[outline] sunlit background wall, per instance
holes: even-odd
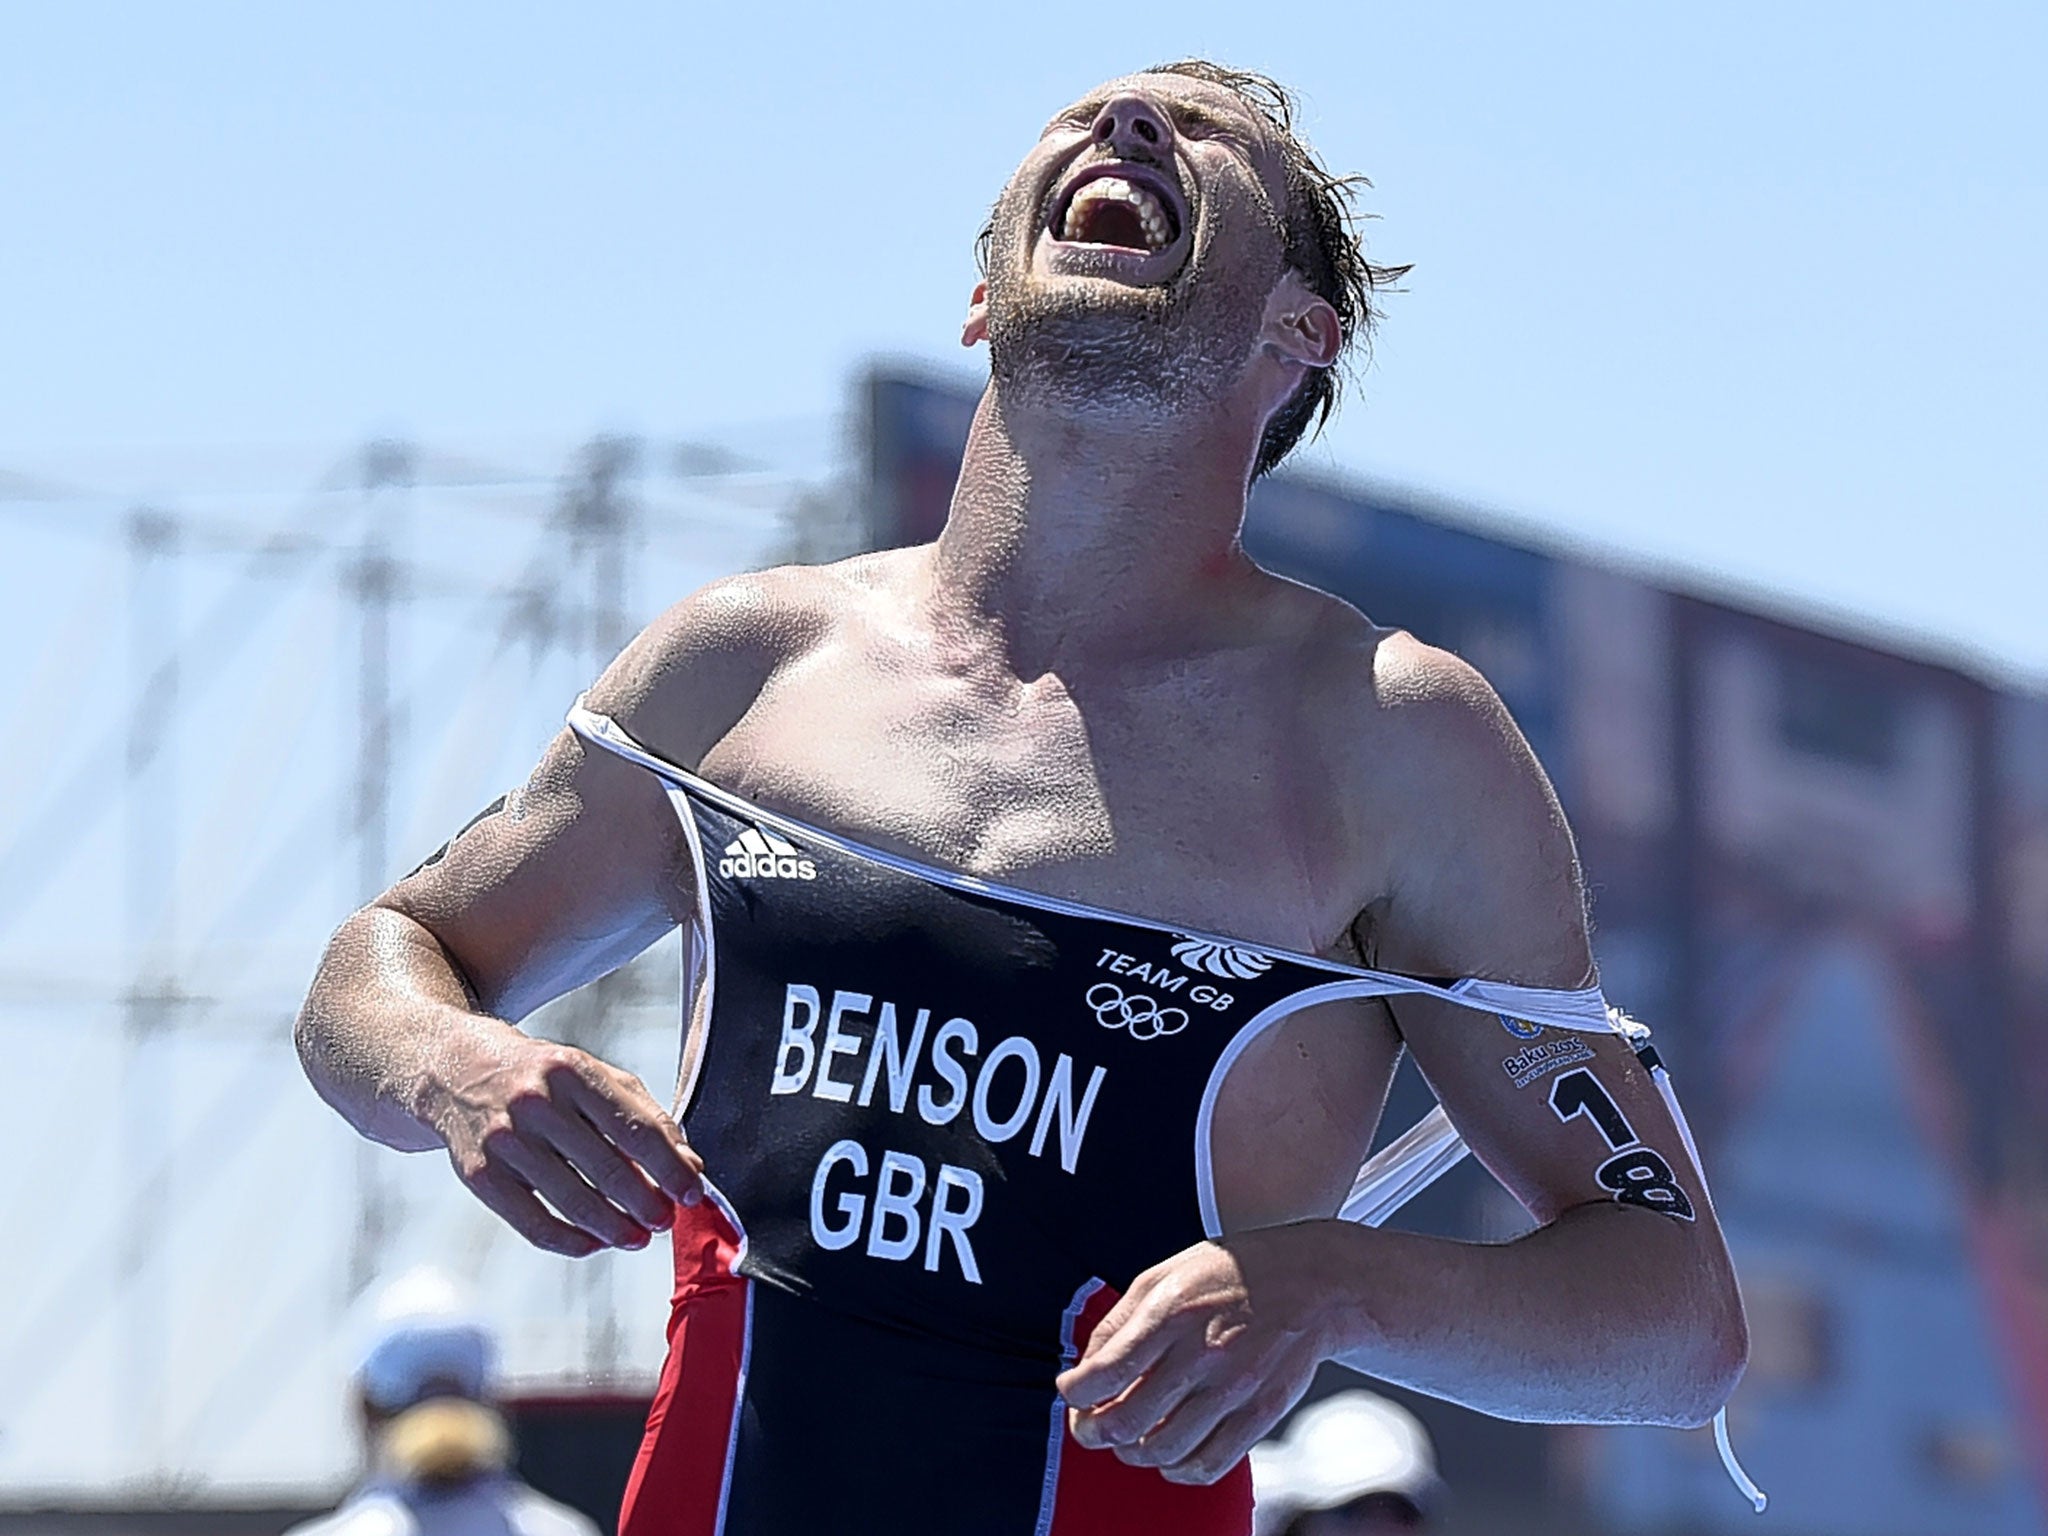
[[[789,9],[752,19],[675,6],[569,12],[370,4],[312,15],[224,5],[0,12],[0,724],[0,1033],[13,1105],[0,1130],[0,1528],[281,1516],[337,1497],[357,1465],[343,1382],[362,1295],[422,1259],[473,1279],[504,1329],[515,1389],[537,1404],[632,1411],[658,1366],[669,1276],[659,1252],[567,1264],[523,1249],[429,1157],[364,1147],[304,1086],[288,1023],[327,932],[528,769],[577,690],[660,607],[716,574],[928,534],[941,514],[980,360],[953,347],[984,210],[1044,119],[1107,74],[1193,52],[1271,71],[1304,93],[1306,130],[1334,163],[1372,175],[1373,254],[1416,264],[1343,417],[1254,511],[1252,548],[1485,668],[1552,769],[1582,838],[1609,992],[1655,1023],[1697,1119],[1751,1306],[1756,1359],[1731,1416],[1783,1532],[2039,1531],[2048,1479],[2048,630],[2037,592],[2048,563],[2048,326],[2032,293],[2048,219],[2045,17],[2034,7],[1575,8],[1253,8]],[[1466,1529],[1678,1532],[1748,1525],[1701,1435],[1506,1427],[1423,1403]],[[669,944],[534,1021],[658,1082],[674,1077],[676,959]],[[1519,1213],[1469,1170],[1413,1218],[1470,1237],[1510,1235]]]

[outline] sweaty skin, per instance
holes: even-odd
[[[741,796],[864,842],[1039,892],[1393,970],[1578,988],[1594,976],[1575,849],[1549,783],[1491,688],[1465,663],[1253,564],[1237,545],[1250,469],[1266,419],[1342,345],[1335,313],[1279,257],[1286,182],[1273,134],[1228,91],[1176,75],[1114,81],[1052,121],[998,203],[988,287],[976,290],[963,338],[995,349],[946,529],[934,545],[715,582],[664,613],[604,672],[587,701],[653,748]],[[1214,1121],[1215,1188],[1227,1232],[1140,1275],[1060,1382],[1076,1437],[1182,1481],[1213,1482],[1281,1417],[1326,1358],[1509,1418],[1700,1424],[1727,1398],[1747,1351],[1740,1303],[1718,1227],[1662,1101],[1621,1041],[1587,1036],[1597,1081],[1691,1196],[1690,1222],[1611,1200],[1593,1178],[1606,1147],[1548,1108],[1549,1074],[1519,1089],[1501,1063],[1527,1045],[1482,1013],[1408,999],[1311,1009],[1254,1043],[1226,1081]],[[339,929],[302,1009],[297,1040],[314,1085],[365,1134],[405,1150],[443,1148],[469,1188],[532,1242],[563,1254],[642,1244],[699,1193],[700,1164],[652,1092],[624,1072],[515,1028],[531,1008],[622,963],[695,910],[681,829],[650,777],[562,732],[521,791]],[[1474,1150],[1542,1225],[1511,1243],[1473,1246],[1332,1220],[1369,1141],[1404,1043]],[[1041,209],[1076,167],[1122,158],[1171,172],[1189,198],[1188,228],[1150,265],[1097,259],[1048,236]],[[1091,377],[1088,356],[1160,327],[1199,328],[1203,369],[1160,375],[1140,399]]]

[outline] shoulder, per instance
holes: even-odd
[[[1454,655],[1397,631],[1377,650],[1372,680],[1372,713],[1365,723],[1376,760],[1409,795],[1407,809],[1432,825],[1439,839],[1455,824],[1484,839],[1490,851],[1509,854],[1550,842],[1563,828],[1563,816],[1542,765],[1496,691],[1476,668]]]
[[[1473,767],[1496,767],[1526,747],[1501,699],[1480,672],[1455,654],[1424,643],[1406,630],[1379,625],[1350,603],[1319,590],[1279,578],[1272,607],[1279,620],[1287,662],[1304,684],[1303,699],[1334,735],[1340,754],[1371,758],[1374,771],[1384,773],[1389,752],[1414,757],[1429,770],[1441,769],[1445,755]]]
[[[670,606],[635,638],[588,691],[588,704],[686,763],[693,763],[745,713],[778,673],[826,645],[841,627],[874,602],[876,592],[894,583],[901,552],[885,552],[821,566],[784,566],[717,579]]]
[[[1338,657],[1350,709],[1333,713],[1326,724],[1344,784],[1363,812],[1385,884],[1380,896],[1381,964],[1430,973],[1480,974],[1544,985],[1580,985],[1589,967],[1581,875],[1574,840],[1547,775],[1496,690],[1471,664],[1404,631],[1372,627],[1360,617]]]
[[[417,1526],[407,1506],[400,1500],[384,1492],[365,1492],[352,1497],[332,1513],[290,1528],[284,1536],[414,1536]]]
[[[1370,781],[1379,797],[1395,795],[1404,814],[1421,808],[1480,809],[1502,793],[1555,805],[1540,765],[1499,695],[1480,672],[1456,654],[1425,643],[1406,630],[1379,625],[1347,601],[1276,575],[1267,591],[1264,633],[1302,711],[1301,728],[1323,746],[1345,780]]]
[[[730,576],[710,582],[670,606],[640,632],[592,690],[592,706],[621,716],[635,711],[695,671],[712,668],[736,678],[764,678],[814,645],[833,625],[844,582],[832,569],[788,566]]]
[[[507,1487],[504,1503],[507,1523],[514,1536],[598,1536],[597,1527],[583,1514],[544,1495],[524,1483],[514,1482]]]
[[[1451,652],[1426,644],[1407,631],[1380,625],[1339,597],[1286,582],[1275,610],[1286,614],[1282,659],[1298,686],[1304,727],[1348,776],[1370,779],[1380,796],[1397,793],[1404,811],[1415,794],[1435,799],[1488,792],[1542,773],[1499,695],[1478,670]]]
[[[714,580],[675,604],[648,631],[658,645],[701,652],[708,649],[748,651],[779,660],[809,649],[836,627],[898,590],[920,550],[889,550],[863,554],[827,564],[780,566]]]
[[[1379,730],[1385,748],[1399,754],[1434,781],[1448,772],[1450,787],[1502,787],[1541,776],[1540,765],[1498,693],[1477,669],[1451,652],[1424,643],[1406,631],[1388,631],[1373,655],[1369,687],[1373,708],[1370,724]]]

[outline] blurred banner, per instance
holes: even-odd
[[[1552,775],[1579,837],[1608,997],[1654,1025],[1699,1136],[1750,1309],[1754,1358],[1729,1415],[1737,1443],[1783,1531],[1884,1536],[1942,1530],[2013,1536],[2041,1531],[2048,1436],[2048,1049],[2048,700],[2002,692],[1973,677],[1489,535],[1473,512],[1399,492],[1281,476],[1256,486],[1244,543],[1256,558],[1468,659],[1493,681]],[[1753,1530],[1755,1517],[1725,1481],[1707,1433],[1512,1427],[1404,1395],[1432,1429],[1447,1481],[1473,1517],[1498,1509],[1507,1529],[1532,1530],[1537,1507],[1623,1532]],[[865,385],[871,538],[882,547],[926,540],[943,524],[975,400],[954,383],[881,371]],[[1492,1181],[1469,1166],[1409,1218],[1430,1230],[1495,1240],[1518,1228]],[[1398,1089],[1388,1124],[1426,1101],[1412,1082]]]

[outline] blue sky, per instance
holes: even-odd
[[[2036,268],[2048,232],[2047,13],[2038,4],[1571,5],[823,6],[243,5],[10,7],[0,54],[1,470],[149,447],[214,457],[398,430],[432,443],[611,427],[692,435],[839,410],[851,369],[874,349],[980,366],[953,346],[980,215],[1044,118],[1104,75],[1192,51],[1271,71],[1303,92],[1309,131],[1331,161],[1372,175],[1375,253],[1416,264],[1357,398],[1315,457],[1480,501],[1554,534],[1852,615],[1858,629],[1974,651],[2029,678],[2048,676],[2048,630],[2036,599],[2048,543],[2048,450]]]

